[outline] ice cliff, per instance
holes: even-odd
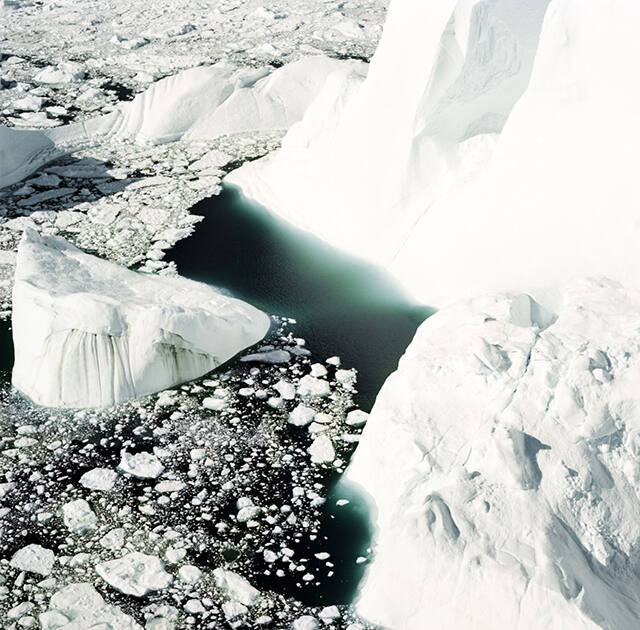
[[[59,237],[41,236],[31,230],[26,230],[18,250],[13,299],[13,333],[16,359],[13,371],[13,385],[37,403],[54,407],[82,407],[105,406],[160,390],[203,375],[262,338],[269,328],[270,320],[266,315],[244,302],[223,295],[212,287],[185,279],[141,274],[82,252]]]
[[[279,152],[243,167],[228,178],[252,198],[295,223],[346,250],[388,266],[418,299],[437,306],[474,293],[512,288],[529,290],[581,275],[601,273],[630,284],[640,285],[640,267],[635,254],[640,244],[634,150],[640,143],[640,119],[634,63],[640,57],[640,42],[635,35],[640,24],[640,4],[623,0],[583,2],[575,0],[441,0],[392,0],[381,43],[364,84],[320,96],[303,120],[292,128]]]
[[[422,325],[397,369],[381,390],[347,475],[366,490],[373,502],[376,528],[374,553],[357,606],[365,617],[386,627],[407,630],[496,630],[572,630],[583,629],[632,630],[640,626],[640,388],[639,293],[607,280],[573,284],[564,290],[553,314],[522,293],[500,294],[463,301],[440,311]]]

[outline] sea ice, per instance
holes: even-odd
[[[11,566],[21,571],[26,571],[46,576],[51,573],[55,560],[55,556],[54,552],[39,545],[35,544],[30,544],[16,551],[12,557],[10,563]]]
[[[173,580],[172,576],[166,572],[160,558],[138,552],[131,552],[120,558],[98,564],[96,568],[97,573],[112,587],[126,594],[142,597],[153,591],[165,589],[170,586]]]

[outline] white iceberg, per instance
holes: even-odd
[[[214,65],[190,69],[157,82],[120,110],[109,133],[122,138],[129,138],[141,143],[159,144],[179,140],[210,140],[223,135],[254,131],[285,130],[301,119],[309,105],[321,90],[328,77],[346,67],[361,67],[361,62],[341,61],[322,56],[303,58],[274,70],[270,67],[254,68],[240,67],[230,62],[220,62]]]
[[[582,275],[603,274],[635,287],[640,284],[638,209],[634,151],[640,144],[640,120],[635,62],[640,56],[640,41],[635,34],[640,24],[640,4],[626,1],[576,3],[571,0],[442,0],[392,0],[382,39],[364,83],[359,88],[350,82],[313,102],[302,122],[291,128],[280,151],[232,172],[227,181],[240,186],[245,194],[292,222],[351,253],[387,266],[420,301],[437,306],[481,292],[515,288],[526,291]]]
[[[514,628],[533,630],[605,629],[632,630],[640,626],[640,418],[640,343],[638,336],[640,293],[608,281],[590,281],[567,288],[552,315],[526,294],[502,294],[461,302],[440,311],[422,325],[403,358],[380,392],[347,475],[367,492],[372,502],[375,523],[374,552],[356,607],[363,616],[386,627],[407,630],[440,630]]]
[[[38,404],[55,407],[89,407],[106,406],[164,389],[207,373],[239,352],[263,338],[271,324],[268,316],[246,303],[223,295],[210,286],[182,278],[151,276],[135,272],[85,253],[58,237],[42,236],[32,230],[26,230],[18,250],[13,299],[13,334],[16,357],[12,377],[14,386]]]

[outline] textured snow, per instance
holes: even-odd
[[[184,279],[139,274],[82,252],[58,237],[45,237],[27,229],[19,248],[14,291],[13,330],[16,358],[13,373],[13,384],[37,403],[49,406],[74,407],[105,406],[163,389],[206,373],[263,337],[270,325],[268,317],[244,302],[224,296],[209,286]]]
[[[173,580],[172,576],[166,572],[162,563],[159,558],[138,552],[132,552],[122,557],[96,565],[96,571],[101,578],[115,589],[124,593],[138,597],[142,597],[151,592],[169,587]]]
[[[576,283],[564,289],[557,312],[547,312],[526,294],[498,294],[461,302],[440,311],[422,325],[395,372],[382,388],[346,476],[363,487],[371,498],[376,527],[374,555],[357,606],[363,616],[386,627],[421,630],[514,628],[524,630],[596,628],[630,630],[640,623],[638,553],[640,542],[640,413],[640,342],[637,334],[640,293],[605,280]]]
[[[634,75],[640,44],[634,33],[640,21],[640,4],[621,0],[583,3],[576,0],[495,0],[397,1],[391,3],[383,36],[363,86],[339,88],[312,104],[302,122],[291,128],[280,151],[243,167],[228,177],[247,194],[280,215],[345,250],[387,266],[420,301],[438,306],[472,294],[512,288],[530,291],[578,276],[603,274],[632,286],[639,286],[637,211],[633,150],[640,142],[640,119]]]

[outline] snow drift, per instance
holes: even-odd
[[[635,149],[640,143],[640,117],[634,64],[640,55],[640,43],[634,34],[640,24],[640,4],[621,0],[582,2],[575,0],[447,0],[440,2],[393,0],[382,39],[364,84],[340,104],[326,98],[324,108],[294,127],[278,153],[242,167],[228,178],[248,195],[289,220],[352,253],[388,266],[416,297],[436,306],[479,292],[514,287],[527,290],[580,275],[602,273],[633,285],[640,284],[640,266],[635,262],[640,238],[637,227],[638,198],[633,170]],[[318,120],[328,133],[318,134]]]
[[[203,375],[262,338],[269,328],[270,320],[266,315],[242,301],[225,296],[209,286],[186,279],[144,275],[84,253],[60,238],[38,235],[34,230],[26,230],[18,250],[13,299],[13,334],[16,357],[13,372],[13,385],[39,404],[56,407],[82,407],[105,406],[160,390]]]
[[[359,613],[385,627],[407,630],[510,629],[517,630],[636,629],[640,624],[640,389],[639,293],[608,281],[592,281],[569,286],[556,313],[547,312],[528,295],[511,293],[473,299],[445,308],[423,324],[394,373],[381,390],[347,475],[370,495],[375,509],[377,530],[373,557],[358,603]]]

